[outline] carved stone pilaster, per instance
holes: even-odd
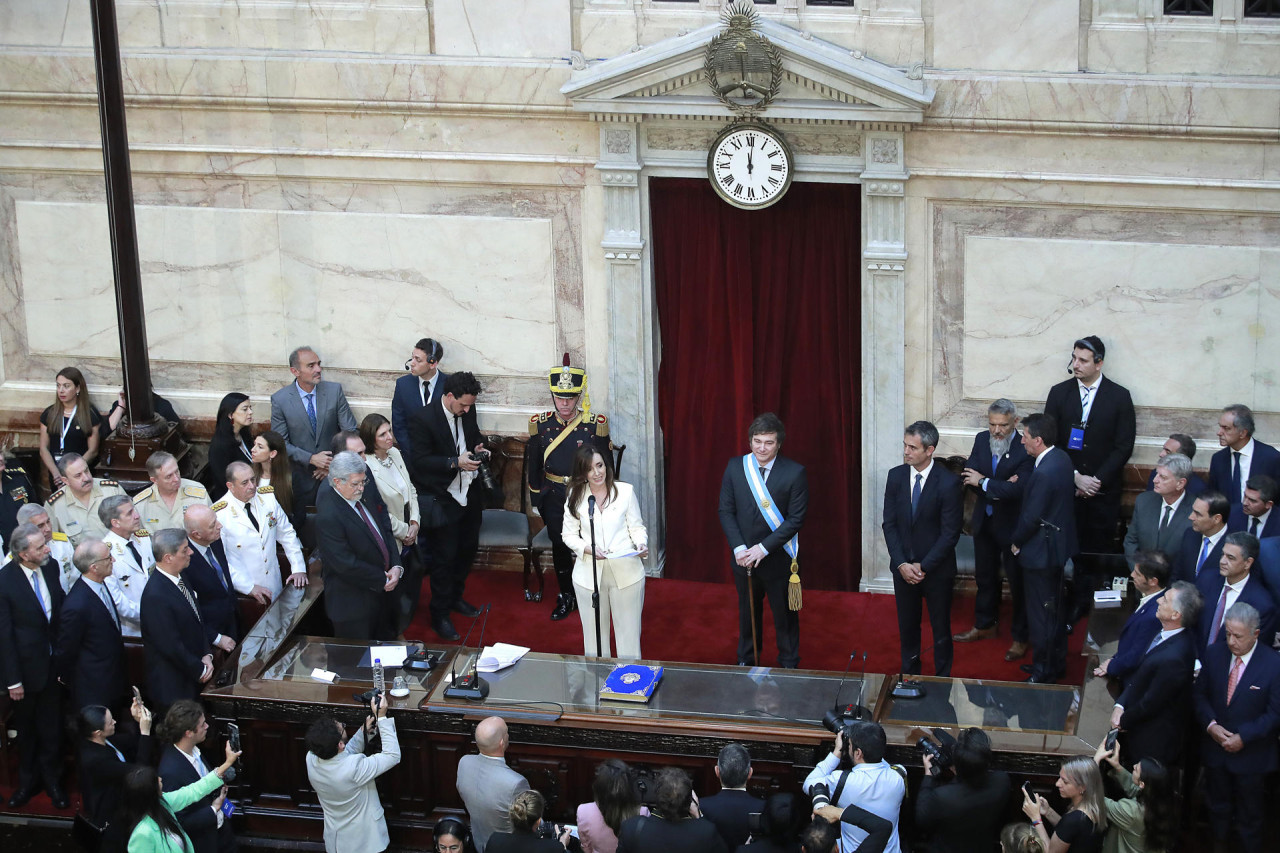
[[[605,123],[600,126],[600,158],[596,165],[604,195],[604,238],[602,243],[609,311],[609,415],[615,442],[627,444],[621,477],[634,486],[649,533],[649,541],[654,557],[648,569],[655,574],[661,571],[665,538],[660,463],[662,456],[657,417],[656,377],[658,368],[654,337],[656,321],[651,279],[645,272],[645,239],[640,197],[640,169],[636,124]]]

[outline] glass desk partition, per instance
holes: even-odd
[[[880,721],[884,725],[955,728],[979,727],[991,732],[996,731],[1025,732],[1066,736],[1076,733],[1082,691],[1077,686],[1033,684],[917,676],[915,680],[925,688],[925,695],[918,699],[895,699],[890,690],[881,704]]]

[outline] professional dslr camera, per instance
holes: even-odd
[[[486,504],[500,506],[502,501],[503,493],[501,486],[497,483],[491,469],[492,452],[486,448],[481,450],[472,451],[472,456],[479,464],[477,475],[481,481],[483,489],[486,495]]]
[[[949,732],[940,728],[933,728],[932,732],[938,743],[925,736],[920,737],[916,745],[922,756],[928,755],[931,760],[931,775],[938,776],[946,769],[950,768],[954,761],[954,750],[956,746],[956,740]]]

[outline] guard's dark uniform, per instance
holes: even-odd
[[[574,457],[581,446],[592,445],[612,467],[613,461],[607,416],[590,412],[589,403],[584,406],[586,413],[565,423],[554,410],[531,416],[529,424],[529,447],[528,480],[532,503],[537,507],[547,527],[552,543],[553,563],[560,592],[552,616],[553,620],[563,619],[578,608],[571,578],[576,556],[563,543],[562,530],[567,488],[572,472]],[[586,378],[583,369],[570,367],[566,353],[563,367],[552,368],[548,378],[553,397],[575,398],[584,392]],[[560,442],[556,441],[576,419],[573,429]]]
[[[21,507],[34,499],[32,488],[23,468],[19,466],[7,466],[0,476],[0,533],[6,546],[10,541],[12,532],[17,526],[16,516]]]

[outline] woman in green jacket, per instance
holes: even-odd
[[[123,825],[129,830],[127,853],[193,853],[193,846],[174,813],[191,805],[220,787],[225,773],[234,764],[240,753],[233,751],[229,741],[225,749],[225,760],[220,766],[198,781],[169,793],[163,793],[160,778],[154,768],[145,766],[132,770],[124,778],[122,811]]]
[[[1104,840],[1104,853],[1167,853],[1175,839],[1178,822],[1170,774],[1158,760],[1144,758],[1134,764],[1131,772],[1120,765],[1118,744],[1108,752],[1104,743],[1095,754],[1095,759],[1103,769],[1108,769],[1116,778],[1125,794],[1125,799],[1104,801],[1110,830]]]

